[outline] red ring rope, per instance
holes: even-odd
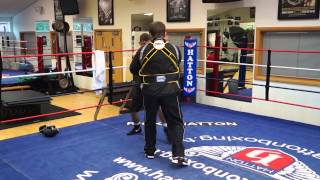
[[[248,48],[237,48],[227,47],[211,46],[197,46],[203,48],[221,49],[226,49],[239,50],[256,51],[268,51],[270,50],[272,52],[279,52],[296,53],[313,53],[320,54],[320,50],[280,50],[268,49],[264,49]]]
[[[31,116],[21,118],[17,118],[13,119],[0,121],[0,124],[4,124],[8,123],[15,122],[23,121],[31,119],[44,117],[48,117],[56,115],[63,114],[69,112],[74,112],[82,110],[94,108],[99,106],[98,105],[94,105],[92,106],[88,106],[80,108],[68,110],[57,112],[44,114]],[[102,104],[101,107],[104,106],[118,104],[129,101],[132,99],[128,99],[130,100],[124,100],[112,102],[111,104]]]
[[[263,98],[251,97],[239,95],[233,94],[228,94],[216,91],[203,90],[197,89],[198,91],[207,92],[215,94],[222,94],[228,96],[240,97],[242,98],[249,99],[253,99],[262,101],[266,101],[282,104],[290,105],[300,107],[311,109],[320,110],[320,108],[318,107],[309,106],[298,104],[281,101],[275,100],[268,99],[270,100],[266,100]]]
[[[94,54],[94,52],[80,52],[76,53],[65,53],[49,54],[35,54],[25,55],[9,56],[2,56],[2,58],[17,58],[32,57],[36,57],[51,56],[60,56],[75,55],[80,55],[85,54],[83,55],[90,54]]]
[[[52,116],[65,113],[68,112],[73,112],[91,108],[98,107],[97,105],[93,106],[89,106],[76,109],[61,111],[62,112],[57,112],[39,115],[27,117],[19,118],[8,120],[0,121],[0,124],[21,121],[35,118]],[[239,97],[249,99],[253,99],[263,101],[269,101],[271,102],[283,104],[295,106],[312,109],[319,110],[320,110],[320,108],[298,104],[286,102],[275,100],[266,100],[262,98],[244,96],[231,94],[227,94],[215,91],[202,90],[198,89],[199,91],[208,92],[216,94],[222,94],[226,95]],[[77,53],[71,53],[49,54],[42,54],[28,55],[8,56],[4,56],[1,58],[11,58],[32,57],[53,56],[61,56],[72,55],[91,54],[95,54],[92,52],[81,52]],[[300,53],[320,53],[320,50],[270,50],[273,52],[286,52],[293,53],[291,52]],[[216,48],[214,49],[220,48],[242,50],[246,50],[265,51],[269,51],[265,49],[238,48],[228,48],[222,47],[204,46],[200,46],[198,47]],[[130,100],[125,100],[127,101],[119,101],[113,102],[110,104],[104,104],[100,106],[103,106],[117,104],[125,102]],[[134,51],[136,50],[116,50],[112,52],[119,52]]]
[[[19,58],[34,57],[53,56],[58,56],[75,55],[91,55],[95,53],[93,52],[74,52],[72,53],[64,53],[48,54],[33,54],[23,55],[7,56],[2,56],[2,58],[13,58],[11,59],[15,58]],[[129,50],[114,50],[109,52],[132,52],[137,50],[135,49],[131,49]],[[107,53],[110,51],[105,51],[105,53]]]
[[[263,101],[267,101],[276,103],[289,105],[306,108],[311,109],[320,110],[320,108],[318,107],[309,106],[298,104],[281,101],[275,100],[266,100],[262,98],[252,97],[245,96],[233,94],[226,94],[221,92],[205,90],[197,89],[198,91],[207,92],[215,94],[222,94],[227,96],[242,97],[240,98],[251,99],[249,100],[253,99]],[[57,112],[45,114],[38,115],[20,118],[18,118],[7,120],[0,121],[0,124],[22,121],[36,118],[47,117],[61,114],[69,112],[73,112],[88,109],[98,107],[98,105],[92,105],[94,106],[90,106],[74,109]],[[113,102],[110,104],[103,104],[100,106],[104,106],[118,104],[125,102],[131,101],[131,99],[127,100],[122,100]]]

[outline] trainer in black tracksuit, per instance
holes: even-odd
[[[174,45],[164,40],[163,36],[155,36],[150,30],[150,32],[153,37],[153,41],[138,50],[136,58],[133,59],[130,68],[132,74],[141,76],[142,92],[144,99],[144,104],[146,113],[145,118],[145,145],[144,149],[146,154],[153,154],[156,149],[156,116],[160,106],[161,107],[168,124],[168,131],[172,141],[172,153],[173,157],[184,157],[183,134],[184,136],[184,125],[178,97],[180,93],[179,80],[180,73],[179,66],[181,59],[181,54],[179,49]],[[161,41],[164,42],[163,47],[161,49]],[[159,46],[156,45],[160,42]]]

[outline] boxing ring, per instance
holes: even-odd
[[[320,140],[320,127],[264,116],[191,102],[182,98],[182,108],[186,129],[184,140],[186,151],[186,156],[189,160],[189,166],[184,168],[178,168],[171,165],[169,160],[171,156],[170,148],[163,131],[158,130],[156,158],[152,160],[145,159],[143,150],[144,142],[143,134],[129,137],[125,134],[131,127],[130,116],[126,114],[106,119],[101,119],[91,122],[60,129],[60,133],[56,137],[49,139],[44,137],[37,133],[17,138],[1,141],[0,160],[1,178],[6,179],[135,179],[224,179],[232,180],[249,179],[300,179],[320,179],[320,148],[318,144]],[[268,102],[271,107],[274,103],[290,107],[298,107],[309,111],[320,112],[320,107],[274,99],[269,89],[278,89],[294,91],[301,91],[318,95],[320,92],[310,89],[295,89],[273,85],[270,81],[270,74],[271,68],[295,69],[291,67],[272,66],[270,58],[268,63],[264,65],[217,61],[211,63],[224,64],[232,64],[242,66],[263,67],[270,71],[266,75],[265,83],[242,81],[238,82],[259,86],[265,89],[265,97],[245,96],[240,94],[220,92],[215,90],[208,90],[201,84],[197,87],[196,94],[221,94],[247,100],[254,101]],[[95,92],[103,90],[103,94],[108,97],[108,104],[102,99],[99,104],[94,104],[79,108],[54,113],[33,115],[27,117],[7,119],[0,122],[2,124],[11,123],[87,109],[120,104],[131,101],[129,99],[117,98],[113,95],[117,89],[133,86],[133,84],[118,85],[111,82],[114,69],[127,69],[127,66],[113,66],[111,59],[104,69],[104,73],[109,73],[109,83],[107,87],[85,91],[81,90],[74,93]],[[94,65],[91,69],[22,75],[2,77],[5,79],[34,76],[42,76],[92,71],[98,71]],[[87,52],[83,53],[70,53],[49,55],[41,54],[35,56],[62,56],[80,54],[91,54],[96,57],[95,52]],[[105,52],[105,56],[112,59],[113,53],[122,52],[131,52],[135,50],[121,50],[112,52]],[[249,49],[254,51],[279,52],[287,52],[290,50],[277,50]],[[197,75],[198,82],[209,79],[205,76]],[[319,72],[320,69],[312,68],[303,68],[304,70]],[[300,53],[320,53],[319,51],[301,51]],[[228,80],[215,78],[216,82]],[[208,62],[208,60],[197,60],[201,62]],[[1,57],[5,59],[14,57]],[[144,116],[142,111],[139,116]],[[222,47],[210,47],[220,49]],[[218,96],[214,98],[222,98]]]
[[[178,169],[169,163],[171,146],[167,143],[164,131],[158,131],[156,159],[152,160],[145,159],[143,150],[144,142],[143,135],[132,136],[128,137],[126,133],[130,128],[128,122],[130,115],[123,115],[112,118],[60,129],[60,133],[53,139],[44,138],[39,134],[35,134],[0,142],[1,146],[0,157],[1,176],[6,179],[105,179],[119,176],[123,178],[133,176],[133,179],[159,179],[165,177],[175,179],[268,179],[272,177],[292,179],[319,179],[319,154],[320,150],[318,144],[320,138],[319,127],[289,122],[277,119],[238,112],[225,109],[193,104],[182,104],[186,125],[186,132],[184,141],[188,158],[192,161],[189,167]],[[292,160],[290,164],[279,160],[272,168],[260,167],[253,164],[248,164],[248,159],[242,158],[234,158],[236,153],[250,148],[257,150],[263,150],[287,157]],[[287,167],[283,170],[275,170],[278,166]]]
[[[26,74],[26,71],[12,70],[3,70],[3,77],[12,76],[21,75]],[[14,85],[19,83],[19,79],[17,78],[10,78],[12,79],[7,79],[2,82],[3,85],[9,85],[13,84]]]

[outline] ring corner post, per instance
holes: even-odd
[[[266,52],[268,52],[267,65],[266,79],[265,92],[265,100],[268,101],[269,101],[269,97],[270,83],[271,67],[271,57],[272,51],[270,49]]]
[[[108,54],[109,70],[109,85],[108,83],[109,90],[108,101],[111,105],[113,102],[113,70],[114,72],[113,65],[113,53],[115,52],[109,51]]]

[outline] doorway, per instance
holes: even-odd
[[[122,50],[122,31],[120,30],[95,30],[94,36],[95,38],[95,48],[96,50],[100,50],[105,52]],[[119,83],[123,82],[123,70],[124,69],[120,68],[118,69],[114,69],[113,74],[113,82],[115,83]],[[123,65],[123,56],[122,52],[115,52],[117,53],[113,53],[113,65],[114,67]],[[109,83],[109,73],[106,73],[106,82]],[[106,65],[108,68],[109,61],[108,57],[106,57]]]

